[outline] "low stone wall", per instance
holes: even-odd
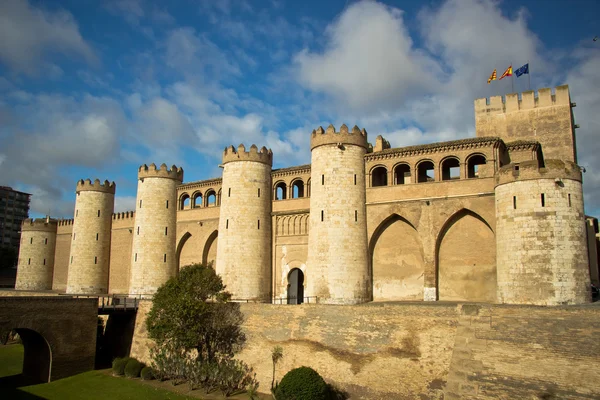
[[[271,349],[279,344],[283,349],[284,358],[277,366],[276,379],[280,380],[287,371],[303,365],[312,367],[329,381],[351,393],[353,398],[380,399],[398,398],[399,393],[410,394],[409,397],[439,398],[448,373],[459,313],[457,304],[410,304],[372,303],[358,306],[339,306],[317,305],[286,306],[263,304],[242,304],[241,308],[245,316],[244,326],[247,337],[246,346],[238,357],[253,367],[260,383],[259,392],[269,392],[272,378]],[[138,312],[131,355],[146,362],[149,358],[149,347],[152,343],[146,338],[145,317],[151,303],[142,301]]]
[[[445,390],[445,399],[518,399],[600,399],[600,342],[598,336],[600,329],[600,306],[595,305],[560,307],[552,308],[528,306],[463,305],[447,384]]]
[[[545,307],[439,303],[374,303],[352,306],[315,305],[287,306],[263,304],[242,304],[247,344],[238,357],[254,367],[260,384],[259,391],[269,392],[272,375],[271,349],[278,345],[282,347],[284,356],[276,370],[276,379],[280,380],[287,371],[303,365],[313,367],[329,382],[350,393],[353,399],[419,399],[511,398],[600,398],[600,342],[597,337],[600,327],[600,307],[593,305],[550,308]],[[150,340],[146,338],[145,317],[152,304],[148,301],[143,301],[138,312],[131,355],[148,362]]]

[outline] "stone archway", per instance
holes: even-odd
[[[52,363],[52,352],[49,344],[45,338],[38,332],[34,330],[26,328],[15,328],[14,330],[20,335],[24,349],[24,354],[22,372],[23,375],[28,382],[42,383],[46,383],[50,382]]]
[[[207,266],[211,265],[214,269],[216,260],[217,253],[218,235],[218,231],[216,230],[210,234],[204,246],[202,258],[202,263]]]
[[[425,266],[422,245],[417,231],[410,222],[397,214],[393,214],[382,222],[373,234],[370,245],[371,265],[371,277],[373,285],[373,301],[418,300],[423,300],[424,274]]]
[[[496,248],[495,235],[488,223],[479,214],[467,209],[462,209],[449,218],[440,232],[436,244],[436,253],[437,291],[439,300],[461,301],[496,302]]]

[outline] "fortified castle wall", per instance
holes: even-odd
[[[106,181],[102,183],[97,178],[93,183],[90,179],[78,181],[76,189],[76,201],[67,278],[66,293],[85,294],[107,293],[108,289],[110,254],[111,238],[111,220],[114,209],[114,198],[116,187],[115,183]]]
[[[223,155],[223,177],[182,184],[183,169],[152,165],[139,167],[136,211],[118,215],[102,211],[108,222],[100,231],[111,234],[106,250],[110,253],[110,279],[104,284],[105,271],[96,266],[88,276],[98,290],[113,293],[150,294],[180,268],[195,262],[211,264],[222,274],[235,299],[282,302],[358,303],[368,301],[434,301],[438,300],[546,304],[579,303],[589,301],[589,273],[586,266],[597,261],[588,255],[580,172],[576,160],[570,97],[566,87],[539,90],[537,99],[533,92],[475,101],[477,137],[394,149],[381,135],[370,145],[365,130],[331,127],[314,131],[311,135],[311,164],[271,170],[273,154],[265,148],[227,148]],[[77,206],[74,220],[58,221],[52,288],[64,292],[71,272],[70,260],[72,244],[79,241]],[[90,224],[100,221],[90,212]]]

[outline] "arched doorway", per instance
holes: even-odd
[[[304,297],[304,274],[301,269],[297,268],[293,268],[288,275],[287,301],[288,304],[302,304]]]

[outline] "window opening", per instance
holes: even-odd
[[[321,221],[324,221],[324,212],[325,211],[321,210]]]
[[[468,178],[480,178],[480,173],[481,165],[486,165],[486,158],[482,155],[474,155],[469,157],[467,163],[467,174]],[[518,170],[518,166],[516,166],[514,170]]]
[[[430,161],[426,161],[419,163],[417,174],[418,182],[421,183],[427,182],[431,182],[435,181],[434,164]]]
[[[163,262],[166,262],[167,258],[167,256],[168,255],[164,254]]]
[[[407,184],[411,183],[411,177],[410,166],[406,164],[401,164],[397,166],[396,167],[394,171],[395,179],[395,184],[398,185]]]
[[[442,162],[442,180],[455,180],[460,179],[460,163],[458,159],[454,158],[448,158]]]
[[[541,206],[544,207],[545,207],[545,195],[543,192],[541,195]]]
[[[571,194],[568,194],[568,204],[570,208],[572,206],[571,199]]]
[[[516,209],[517,207],[517,201],[516,196],[513,196],[513,209]]]
[[[371,175],[371,182],[372,180],[371,186],[374,187],[387,186],[387,170],[386,168],[381,166],[382,167],[377,167],[372,170]]]

